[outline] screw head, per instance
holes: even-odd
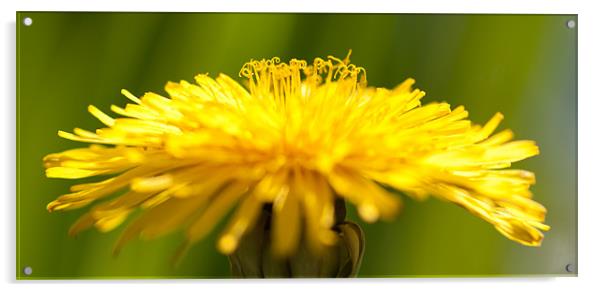
[[[33,22],[33,20],[29,17],[27,17],[23,19],[23,24],[26,26],[31,26]]]
[[[23,270],[23,273],[28,276],[32,274],[33,271],[31,267],[30,266],[26,266]]]
[[[576,26],[576,22],[573,20],[569,20],[568,22],[567,20],[566,26],[570,29],[574,28]]]

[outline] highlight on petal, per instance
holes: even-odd
[[[414,199],[423,200],[431,196],[456,204],[492,225],[507,238],[528,246],[539,246],[548,227],[544,224],[546,208],[532,199],[530,188],[535,182],[535,175],[528,171],[510,168],[514,163],[539,154],[538,146],[530,140],[513,141],[513,132],[509,130],[496,131],[504,116],[498,112],[483,126],[473,123],[464,107],[441,102],[423,102],[426,92],[412,88],[416,81],[410,77],[392,89],[368,87],[365,69],[351,64],[348,55],[344,60],[330,56],[309,61],[293,59],[286,63],[277,58],[248,61],[240,70],[241,83],[222,73],[215,78],[205,74],[196,75],[195,82],[167,82],[164,96],[150,92],[139,97],[124,89],[120,92],[131,102],[124,105],[111,105],[110,109],[119,116],[114,118],[92,105],[87,110],[105,126],[92,131],[76,128],[72,132],[58,131],[59,137],[92,145],[47,155],[43,161],[49,178],[77,179],[104,176],[97,181],[77,184],[71,187],[70,192],[47,205],[48,211],[71,210],[98,202],[73,225],[69,233],[73,235],[92,227],[106,233],[125,222],[129,222],[114,249],[118,253],[126,243],[137,238],[150,239],[180,230],[186,235],[180,254],[212,232],[221,220],[227,218],[226,226],[219,237],[216,249],[229,255],[238,249],[244,235],[258,228],[268,229],[272,253],[278,257],[293,257],[301,242],[305,242],[311,251],[318,254],[335,245],[342,229],[335,228],[342,200],[354,205],[364,221],[393,220],[401,209],[401,198],[392,191],[399,191]],[[141,214],[130,222],[129,215]]]

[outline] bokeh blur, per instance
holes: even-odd
[[[227,258],[215,251],[216,233],[192,248],[179,266],[173,267],[170,261],[183,236],[177,233],[153,241],[136,241],[126,247],[118,257],[112,256],[112,247],[123,227],[106,234],[91,230],[72,238],[67,235],[68,228],[87,208],[64,213],[47,213],[45,204],[66,192],[74,181],[44,178],[42,156],[84,145],[59,138],[56,130],[95,129],[102,125],[85,111],[90,103],[108,112],[110,104],[125,105],[128,101],[119,93],[123,87],[138,95],[151,91],[162,93],[166,81],[193,80],[194,75],[205,72],[213,76],[221,72],[237,78],[240,67],[246,60],[278,56],[284,59],[335,56],[344,57],[349,49],[353,49],[352,62],[366,68],[369,85],[391,88],[408,77],[416,78],[418,87],[428,92],[424,101],[446,101],[454,105],[466,105],[473,121],[483,123],[498,110],[506,116],[501,128],[513,128],[517,138],[537,140],[542,154],[514,165],[536,172],[538,182],[532,189],[536,199],[548,208],[547,224],[552,226],[540,248],[522,246],[503,237],[492,226],[454,205],[433,199],[418,203],[406,198],[404,210],[393,223],[364,224],[350,207],[348,217],[361,225],[366,234],[367,246],[360,277],[575,275],[577,268],[577,147],[577,71],[577,28],[567,25],[569,20],[577,21],[576,15],[469,15],[303,14],[137,13],[63,13],[21,12],[17,16],[17,104],[18,132],[17,277],[22,279],[55,278],[225,278],[230,276]],[[34,21],[26,27],[22,21],[27,16]],[[25,267],[31,267],[32,275],[22,274]]]

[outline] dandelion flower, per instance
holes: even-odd
[[[219,221],[234,210],[217,242],[218,250],[229,255],[238,248],[242,237],[254,227],[264,207],[271,207],[271,245],[275,254],[286,256],[295,253],[302,233],[314,247],[332,245],[337,238],[333,226],[335,222],[335,202],[342,199],[356,206],[360,217],[367,222],[393,219],[401,208],[400,196],[390,191],[395,189],[419,201],[431,196],[459,205],[492,225],[503,235],[524,245],[539,246],[548,227],[543,224],[546,208],[531,199],[529,188],[535,181],[534,174],[524,170],[508,169],[512,163],[538,154],[538,148],[533,141],[511,141],[514,135],[508,129],[493,135],[503,116],[497,112],[484,126],[472,124],[463,106],[452,109],[448,103],[435,102],[422,105],[423,91],[411,88],[415,81],[409,78],[391,90],[367,86],[365,69],[349,63],[349,55],[343,61],[334,57],[317,58],[310,64],[296,58],[285,64],[277,58],[250,61],[241,68],[240,76],[245,78],[245,87],[223,74],[215,78],[204,75],[195,76],[196,84],[183,81],[165,85],[169,98],[151,92],[138,97],[125,90],[121,91],[131,102],[123,108],[112,105],[111,110],[122,117],[113,118],[91,104],[87,110],[106,126],[93,132],[77,128],[71,133],[59,131],[59,137],[92,144],[88,147],[48,155],[44,159],[47,177],[75,179],[111,175],[97,182],[73,185],[69,193],[48,204],[48,211],[77,209],[102,200],[72,226],[70,233],[74,234],[93,226],[104,232],[114,229],[137,211],[141,214],[128,225],[116,245],[117,250],[133,238],[151,239],[176,230],[183,230],[188,247],[209,234]]]

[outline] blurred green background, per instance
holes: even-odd
[[[575,15],[455,15],[285,14],[109,13],[58,13],[20,12],[17,16],[18,197],[17,278],[209,278],[229,276],[228,260],[214,249],[216,234],[196,245],[178,268],[171,267],[170,260],[183,235],[177,233],[154,241],[131,243],[117,258],[111,255],[113,244],[124,226],[105,235],[93,229],[70,239],[67,229],[85,210],[49,214],[45,204],[67,191],[73,181],[45,178],[42,163],[43,155],[83,145],[57,137],[57,130],[70,130],[75,127],[94,129],[102,125],[85,111],[89,103],[107,111],[111,104],[124,105],[128,101],[118,93],[125,87],[138,96],[147,91],[162,93],[166,81],[192,80],[196,73],[225,73],[237,78],[240,67],[248,59],[279,56],[283,59],[324,57],[330,54],[344,57],[349,48],[353,49],[352,62],[367,68],[369,85],[392,87],[408,77],[416,78],[418,87],[427,92],[426,102],[442,100],[467,107],[474,122],[483,123],[498,110],[506,115],[502,128],[512,128],[518,138],[535,139],[542,149],[539,156],[515,165],[537,173],[537,184],[532,188],[536,199],[548,208],[548,224],[552,226],[540,248],[525,247],[506,239],[491,226],[454,205],[433,199],[420,203],[407,200],[403,212],[394,223],[361,224],[366,233],[367,247],[360,273],[362,277],[535,275],[575,275],[577,267],[576,103],[577,28],[567,28],[567,20],[577,20]],[[33,19],[31,27],[21,24],[25,16]],[[28,265],[34,273],[27,277],[22,271]],[[358,222],[355,210],[351,210],[349,217]]]

